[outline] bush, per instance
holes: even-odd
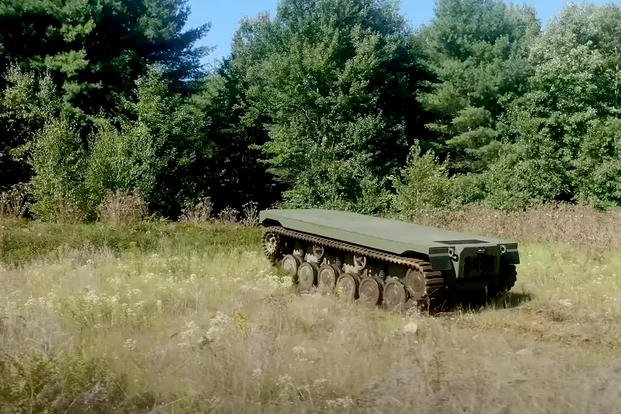
[[[180,221],[196,223],[204,223],[209,221],[212,219],[213,209],[214,205],[210,197],[203,197],[194,204],[187,202],[186,203],[185,207],[183,207],[181,212]]]
[[[34,173],[31,183],[32,187],[34,202],[31,209],[36,217],[45,221],[70,222],[82,221],[90,216],[92,212],[89,208],[87,193],[83,180],[86,163],[86,153],[83,148],[83,143],[74,125],[65,116],[46,124],[36,137],[34,141],[31,156],[31,163]]]
[[[490,207],[503,210],[517,210],[541,205],[547,202],[561,200],[570,193],[566,169],[546,141],[542,139],[538,148],[529,148],[521,144],[507,145],[501,158],[494,163],[484,175],[485,185],[488,195],[485,201]]]
[[[250,227],[256,227],[259,223],[259,212],[257,203],[252,201],[243,205],[242,214],[243,212],[243,217],[241,221],[243,225]]]
[[[89,193],[90,203],[94,206],[99,206],[110,191],[128,194],[136,190],[144,197],[148,199],[155,189],[156,183],[155,177],[159,168],[159,162],[155,152],[155,146],[148,130],[138,125],[126,128],[120,130],[113,126],[109,120],[101,119],[92,144],[85,175],[85,180]]]
[[[88,411],[103,412],[122,402],[126,385],[123,378],[112,373],[106,361],[98,359],[89,359],[79,354],[58,353],[51,355],[32,351],[16,355],[4,354],[0,356],[0,374],[4,380],[0,383],[0,404],[3,408],[2,412],[84,412]]]
[[[411,149],[406,166],[401,170],[401,176],[394,182],[397,194],[394,200],[394,211],[409,216],[418,211],[436,208],[447,208],[451,206],[453,197],[452,182],[448,175],[446,163],[440,163],[433,152],[421,153],[420,146],[416,145]]]
[[[236,223],[238,220],[239,212],[237,209],[230,207],[226,207],[218,214],[218,218],[221,222],[225,224],[229,224]]]
[[[452,206],[456,208],[466,204],[478,203],[484,199],[486,195],[485,190],[485,183],[483,175],[470,173],[470,174],[451,176],[452,202]]]
[[[576,162],[578,171],[576,175],[577,187],[577,200],[582,203],[592,205],[600,208],[621,205],[621,120],[612,118],[605,121],[596,121],[591,123],[589,130],[581,145],[579,158]]]
[[[118,191],[108,193],[101,204],[98,208],[98,216],[99,220],[105,223],[116,225],[134,223],[142,220],[148,215],[148,209],[146,203],[137,191],[131,193],[127,193],[117,190]]]
[[[28,191],[24,185],[18,185],[7,191],[0,193],[0,217],[7,217],[16,218],[23,217],[27,210]]]

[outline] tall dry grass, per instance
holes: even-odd
[[[84,233],[85,245],[72,244],[49,255],[10,255],[11,262],[0,266],[0,400],[0,411],[121,412],[288,412],[614,413],[621,402],[621,257],[607,248],[583,249],[581,242],[547,243],[528,241],[521,246],[522,263],[513,293],[482,309],[456,311],[435,317],[420,314],[400,315],[361,305],[343,303],[332,297],[295,294],[289,280],[273,272],[259,251],[257,231],[239,226],[205,225],[200,226],[151,223],[139,233],[126,230],[137,243],[101,225],[71,227],[68,234]],[[57,243],[46,231],[58,232],[53,225],[6,223],[5,240],[18,253],[15,243],[31,243],[41,236]]]
[[[142,197],[137,191],[131,192],[125,192],[119,190],[107,193],[102,202],[98,207],[97,212],[97,217],[101,222],[112,225],[124,225],[138,222],[144,219],[148,216],[148,208],[147,204]]]
[[[533,242],[554,243],[565,243],[583,247],[602,249],[621,247],[621,210],[607,211],[600,211],[589,207],[561,204],[556,205],[546,205],[536,209],[513,212],[505,212],[478,206],[467,207],[462,210],[453,212],[421,212],[414,217],[414,221],[421,224],[444,227],[456,230],[476,232],[494,236],[514,238],[520,240]]]

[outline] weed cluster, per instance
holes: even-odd
[[[10,190],[4,192],[0,192],[0,218],[19,218],[24,216],[27,210],[28,192],[25,187],[16,186]]]
[[[113,225],[129,224],[143,220],[148,214],[148,208],[146,203],[137,191],[130,193],[119,191],[115,191],[107,194],[98,208],[98,218],[101,222]]]
[[[210,197],[203,197],[193,204],[191,203],[186,203],[185,207],[182,209],[182,213],[180,217],[180,221],[194,223],[206,223],[212,219],[213,211],[213,203]]]

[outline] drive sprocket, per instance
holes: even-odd
[[[262,245],[263,251],[265,255],[273,266],[277,266],[281,261],[285,254],[285,244],[282,235],[276,232],[271,231],[263,232],[262,241]]]

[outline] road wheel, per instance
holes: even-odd
[[[357,297],[358,293],[358,287],[360,279],[359,276],[351,273],[345,273],[340,276],[337,281],[336,286],[336,291],[338,296],[343,299],[350,302],[354,301]]]
[[[298,288],[300,293],[310,293],[314,285],[316,285],[318,272],[318,268],[316,264],[308,262],[304,262],[299,266],[297,271],[298,281]]]
[[[377,305],[381,302],[382,298],[383,286],[383,282],[379,279],[372,277],[368,276],[361,279],[359,287],[359,300],[364,303],[367,303],[373,305]]]
[[[392,311],[400,312],[404,310],[408,295],[405,287],[398,279],[394,277],[387,281],[384,287],[383,296],[383,304],[385,309]]]

